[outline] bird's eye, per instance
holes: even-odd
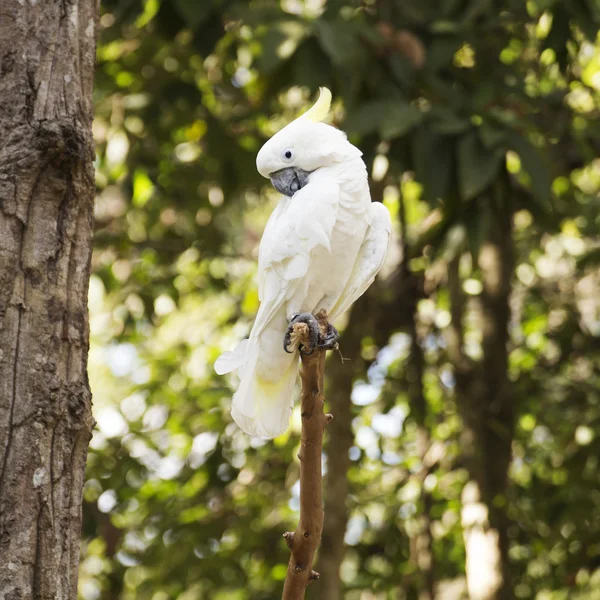
[[[293,153],[291,149],[285,149],[283,153],[283,158],[288,161],[292,159],[293,157]]]

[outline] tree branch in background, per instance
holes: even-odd
[[[465,305],[465,299],[462,291],[459,270],[460,255],[455,257],[447,263],[447,282],[450,301],[450,307],[451,321],[445,332],[448,356],[454,367],[455,373],[455,377],[462,378],[470,371],[471,365],[463,350],[464,341],[463,320]]]
[[[431,494],[424,488],[424,482],[431,470],[431,466],[427,459],[427,454],[431,446],[431,438],[427,423],[427,416],[428,410],[423,385],[425,366],[425,360],[417,327],[418,314],[415,306],[414,317],[408,332],[411,337],[411,346],[406,368],[407,389],[412,413],[417,426],[416,439],[420,467],[415,475],[420,485],[420,498],[422,505],[422,512],[419,522],[419,528],[411,542],[411,559],[414,563],[422,581],[422,592],[420,596],[421,600],[432,600],[435,596],[435,584],[430,513],[432,502]]]
[[[513,266],[512,235],[512,207],[504,182],[500,180],[493,189],[489,204],[485,241],[479,253],[478,262],[482,278],[483,290],[480,297],[482,318],[483,356],[478,385],[485,417],[477,431],[479,455],[481,459],[479,474],[479,494],[489,511],[490,531],[487,536],[496,539],[499,584],[496,593],[480,596],[486,599],[502,599],[511,597],[510,584],[508,580],[508,555],[507,522],[504,510],[508,466],[511,459],[511,448],[514,424],[514,400],[508,375],[508,327],[510,316],[509,299]]]
[[[489,194],[478,198],[479,222],[483,240],[476,257],[482,279],[483,289],[480,299],[483,358],[475,365],[463,352],[463,317],[465,305],[458,268],[458,257],[448,264],[448,284],[451,301],[452,324],[446,331],[449,358],[455,370],[457,402],[464,422],[462,443],[471,478],[463,491],[462,522],[465,540],[467,585],[470,597],[476,600],[499,600],[510,597],[507,569],[508,557],[507,524],[503,509],[507,472],[510,460],[513,425],[513,403],[508,376],[508,335],[510,280],[512,269],[512,212],[509,199],[502,185],[498,184]]]
[[[291,552],[283,593],[282,600],[303,600],[308,583],[319,578],[319,574],[312,570],[313,559],[320,542],[323,528],[324,514],[322,503],[322,458],[323,434],[325,426],[333,417],[323,412],[324,401],[323,388],[326,350],[317,347],[311,355],[301,354],[302,363],[300,374],[302,383],[301,402],[302,431],[301,436],[301,448],[298,456],[300,461],[300,517],[299,524],[295,532],[286,532],[284,537]],[[300,341],[308,346],[308,327],[303,322],[294,326],[294,332]],[[322,332],[326,333],[328,324],[326,314],[322,311],[316,317]]]
[[[322,576],[316,586],[315,597],[331,600],[342,600],[343,596],[340,568],[344,558],[345,546],[344,540],[348,519],[348,506],[347,501],[349,493],[348,472],[350,465],[349,451],[354,439],[352,428],[352,404],[350,400],[355,376],[364,372],[364,362],[360,356],[362,338],[370,328],[370,316],[375,313],[372,295],[367,292],[352,307],[347,328],[340,338],[339,342],[344,354],[351,358],[350,362],[343,362],[334,355],[328,366],[328,402],[331,410],[335,417],[328,429],[327,456],[327,474],[325,478],[325,511],[327,518],[324,524],[321,548],[317,570]]]
[[[403,257],[402,268],[402,279],[414,293],[408,297],[410,314],[407,327],[411,340],[411,345],[406,370],[407,389],[411,410],[417,426],[417,451],[421,466],[416,475],[419,482],[422,507],[419,530],[411,541],[411,558],[421,578],[422,600],[432,600],[435,596],[435,582],[433,562],[431,524],[430,512],[432,501],[431,495],[425,490],[424,482],[431,468],[427,463],[426,456],[431,445],[431,438],[427,423],[427,401],[425,397],[423,380],[425,368],[425,359],[417,327],[418,317],[418,301],[423,295],[423,280],[410,270],[408,258],[406,211],[404,197],[400,196],[399,216],[402,234]]]

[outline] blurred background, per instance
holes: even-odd
[[[79,596],[86,600],[264,600],[280,598],[289,552],[281,536],[298,522],[298,414],[286,434],[270,442],[247,438],[230,420],[231,381],[214,375],[213,360],[247,334],[258,305],[255,279],[258,242],[278,196],[255,171],[255,155],[265,140],[310,105],[323,84],[334,92],[332,119],[364,153],[374,201],[383,201],[394,219],[394,247],[378,281],[353,308],[340,342],[345,361],[332,352],[327,367],[327,396],[334,419],[326,434],[325,530],[317,567],[322,579],[309,587],[306,597],[325,600],[600,599],[600,240],[600,119],[599,0],[294,0],[241,2],[232,0],[103,0],[100,18],[94,125],[97,182],[95,250],[90,291],[91,331],[90,373],[97,426],[89,452]]]

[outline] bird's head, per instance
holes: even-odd
[[[258,172],[264,177],[270,179],[273,185],[280,193],[291,197],[308,182],[310,174],[318,168],[331,165],[342,160],[354,152],[360,154],[347,140],[343,132],[322,122],[327,117],[331,102],[331,92],[326,88],[320,88],[319,97],[313,107],[282,129],[266,142],[260,150],[256,160]]]

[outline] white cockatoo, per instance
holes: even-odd
[[[361,152],[349,142],[343,132],[322,122],[328,116],[331,100],[330,90],[321,87],[319,98],[313,107],[282,129],[263,145],[257,156],[257,169],[283,195],[267,224],[260,244],[258,260],[260,307],[249,338],[241,342],[235,350],[223,353],[215,363],[216,373],[223,374],[237,370],[240,382],[232,402],[232,415],[236,423],[249,435],[267,438],[275,437],[287,430],[293,406],[293,393],[298,374],[299,353],[284,350],[284,337],[299,315],[326,310],[330,322],[335,322],[370,286],[383,263],[389,247],[391,224],[389,213],[382,203],[371,203],[366,169]],[[331,340],[321,341],[321,345],[331,344]]]

